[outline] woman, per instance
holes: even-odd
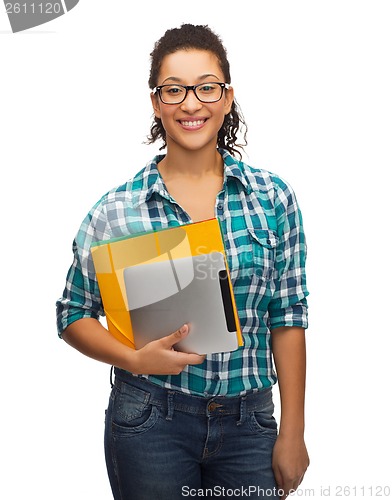
[[[301,215],[292,189],[276,175],[250,167],[235,158],[237,135],[242,119],[234,98],[226,52],[219,38],[208,27],[185,24],[178,29],[168,30],[153,49],[149,82],[155,119],[151,130],[150,143],[161,138],[167,151],[154,159],[130,181],[106,194],[92,209],[82,224],[74,243],[74,262],[69,272],[63,296],[57,303],[59,333],[65,341],[86,355],[114,366],[116,375],[106,416],[105,449],[108,472],[115,500],[178,499],[188,496],[275,498],[285,497],[300,484],[309,462],[304,439],[305,329],[307,325],[307,315],[305,271],[305,245]],[[203,220],[217,216],[222,223],[228,260],[245,345],[233,352],[203,356],[178,352],[172,347],[188,333],[188,325],[135,351],[118,342],[97,320],[104,311],[89,251],[91,243],[150,229],[152,223],[165,227]],[[273,414],[272,387],[279,377],[281,404],[279,435]]]

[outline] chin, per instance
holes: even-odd
[[[197,139],[196,137],[192,138],[194,140],[171,140],[167,143],[170,148],[170,142],[175,147],[190,151],[195,152],[208,148],[212,147],[215,149],[217,146],[217,136],[214,136],[212,139],[208,140]]]

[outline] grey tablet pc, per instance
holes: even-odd
[[[205,354],[235,350],[238,346],[235,319],[227,272],[223,254],[218,251],[208,254],[150,263],[124,268],[124,280],[135,345],[138,350],[149,342],[170,334],[181,327],[185,323],[189,324],[190,331],[187,337],[175,346],[176,350]]]

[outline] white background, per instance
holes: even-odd
[[[168,29],[186,22],[208,24],[222,36],[232,65],[232,82],[249,127],[246,162],[278,173],[294,187],[303,213],[308,245],[308,270],[310,327],[308,333],[307,443],[312,464],[296,496],[321,498],[321,489],[332,498],[338,498],[339,486],[349,486],[345,496],[370,498],[380,492],[376,486],[392,486],[390,470],[391,420],[390,400],[391,272],[391,230],[390,185],[392,121],[392,3],[386,0],[319,0],[194,2],[83,0],[67,14],[47,24],[19,34],[12,34],[4,9],[0,8],[0,97],[1,239],[3,251],[1,271],[1,453],[3,460],[0,497],[5,499],[98,500],[111,498],[103,456],[104,413],[109,392],[109,367],[80,355],[56,337],[54,302],[61,294],[72,257],[70,245],[82,219],[102,194],[139,171],[159,148],[142,144],[149,131],[151,114],[148,85],[149,55],[155,41]]]

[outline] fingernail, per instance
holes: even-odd
[[[185,333],[186,329],[186,325],[183,325],[180,329],[180,333]]]

